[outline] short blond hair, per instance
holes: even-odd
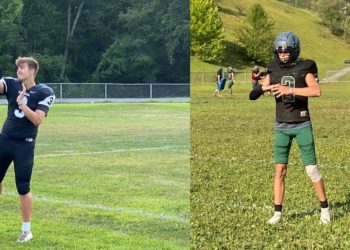
[[[23,64],[26,63],[30,69],[34,69],[34,75],[36,75],[39,70],[39,65],[37,61],[37,60],[32,57],[19,57],[17,58],[15,63],[17,67],[18,67]]]

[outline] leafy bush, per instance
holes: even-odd
[[[225,47],[224,42],[224,35],[223,24],[218,14],[218,8],[212,0],[192,0],[190,3],[190,23],[191,55],[197,55],[202,60],[208,62],[219,62],[223,59]]]

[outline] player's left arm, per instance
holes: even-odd
[[[310,73],[309,72],[306,76],[306,79],[305,79],[307,86],[306,88],[295,88],[295,95],[305,96],[310,97],[317,97],[321,96],[321,90],[317,79],[316,79],[314,74]]]

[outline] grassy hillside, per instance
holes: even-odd
[[[242,56],[242,52],[235,46],[236,38],[234,32],[237,26],[245,20],[245,14],[253,3],[258,3],[262,4],[265,10],[275,21],[275,31],[276,35],[283,31],[291,31],[297,34],[301,40],[301,56],[305,58],[310,58],[316,60],[318,64],[321,77],[325,74],[325,71],[344,68],[346,65],[343,64],[344,60],[350,58],[350,45],[345,43],[343,39],[331,35],[327,28],[322,25],[317,13],[302,9],[296,8],[290,5],[274,0],[245,0],[243,4],[241,0],[216,0],[220,10],[220,16],[223,20],[225,32],[225,38],[227,42],[226,62],[223,63],[223,67],[230,63],[238,70],[250,69],[253,63]],[[213,65],[204,63],[195,57],[191,57],[191,72],[206,72],[216,70],[217,65]]]

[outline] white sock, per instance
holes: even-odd
[[[275,211],[274,214],[274,216],[281,217],[282,214],[281,211]]]
[[[22,225],[21,231],[28,231],[26,232],[30,231],[30,222],[23,222]]]

